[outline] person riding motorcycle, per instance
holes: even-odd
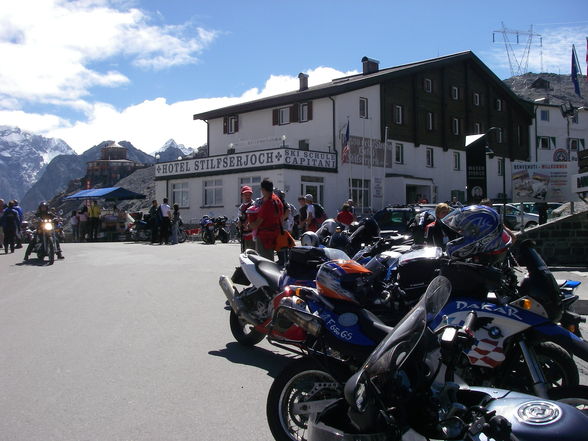
[[[54,223],[56,217],[49,209],[49,205],[45,202],[41,202],[38,207],[37,211],[34,216],[40,220],[49,219]],[[53,232],[53,236],[55,243],[56,250],[56,254],[58,259],[64,259],[64,258],[57,235]]]

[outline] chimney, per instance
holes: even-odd
[[[374,59],[371,59],[366,56],[365,56],[361,59],[363,66],[363,75],[374,73],[379,71],[379,61]]]
[[[308,75],[303,73],[299,73],[298,77],[299,79],[299,91],[303,91],[307,89],[308,89],[308,80],[309,76]]]

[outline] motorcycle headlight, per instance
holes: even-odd
[[[47,231],[51,231],[53,230],[53,226],[52,223],[48,222],[47,222],[43,224],[43,229]]]

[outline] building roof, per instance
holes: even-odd
[[[193,115],[194,120],[207,120],[220,117],[276,107],[293,103],[311,100],[340,94],[378,84],[388,80],[412,74],[419,71],[434,69],[459,62],[470,61],[475,64],[494,81],[494,83],[516,102],[520,102],[521,107],[528,113],[532,113],[530,109],[522,104],[517,96],[471,51],[467,51],[384,69],[368,74],[358,74],[334,79],[330,82],[313,86],[301,91],[295,91],[230,106],[203,112]]]

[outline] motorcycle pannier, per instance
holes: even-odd
[[[290,249],[289,258],[286,268],[288,275],[296,279],[305,280],[315,280],[319,265],[330,260],[326,255],[322,248],[308,247],[302,247],[294,247]]]

